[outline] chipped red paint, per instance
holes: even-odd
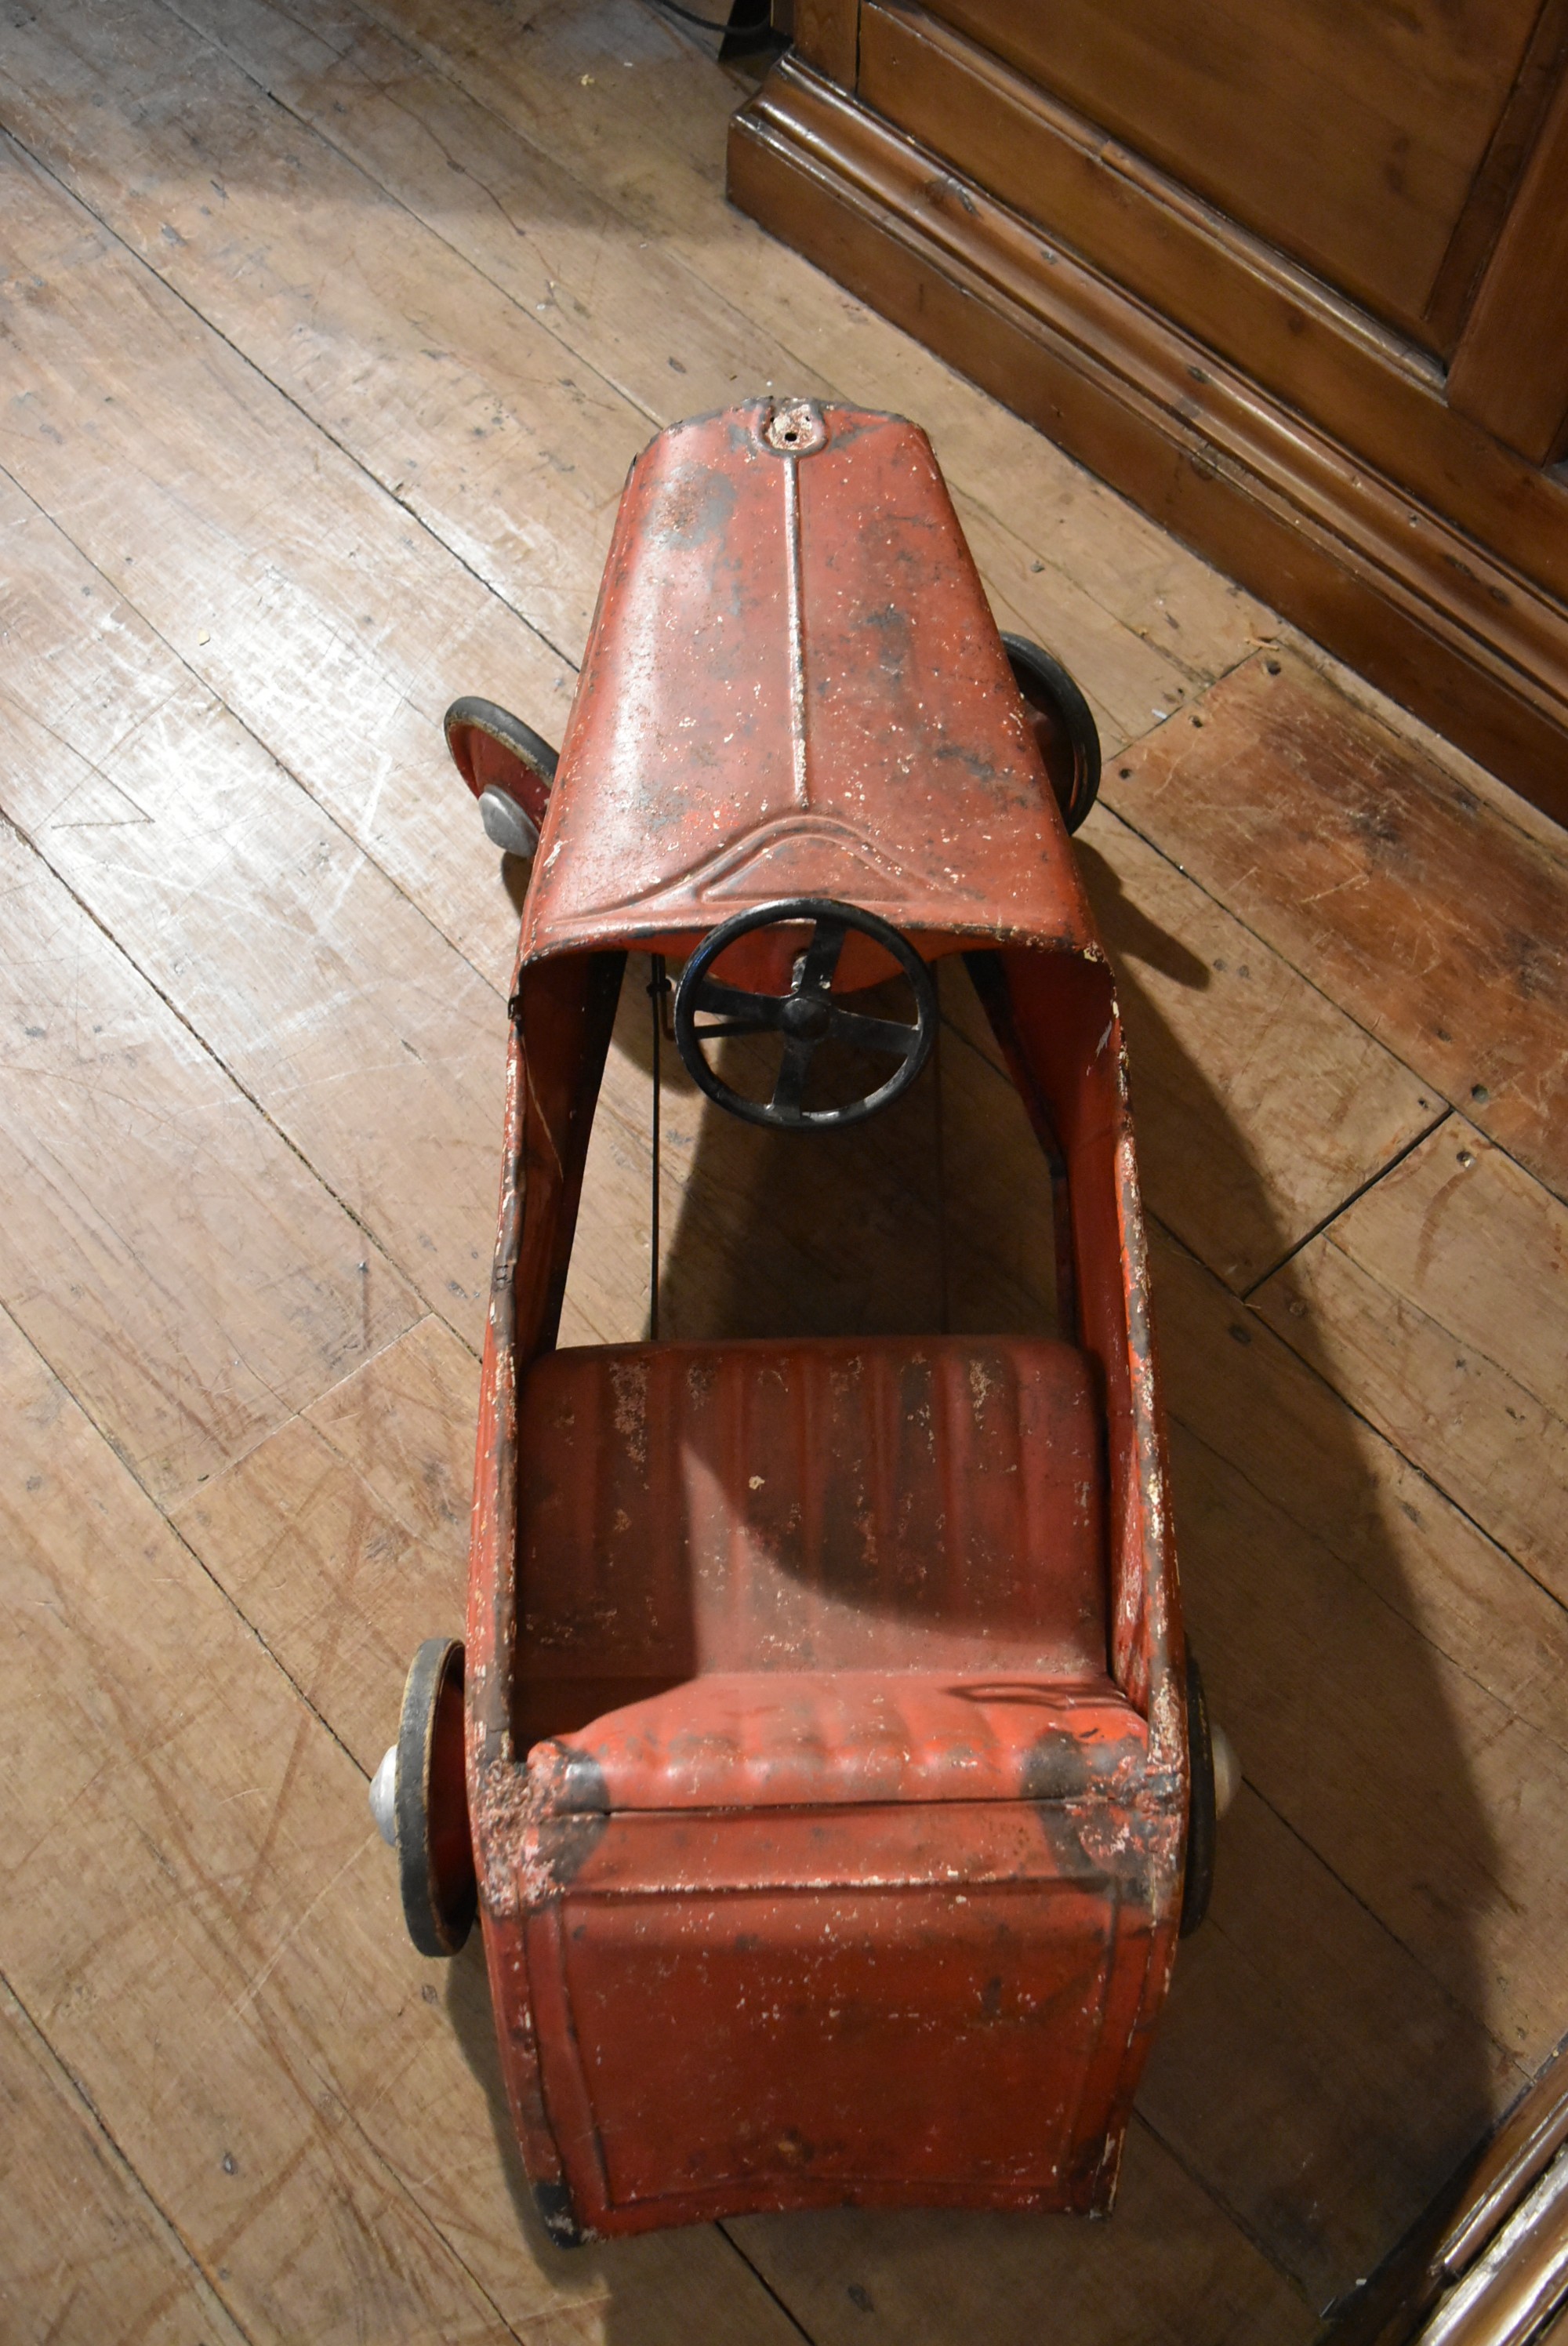
[[[478,1441],[467,1649],[469,1800],[503,2066],[527,2165],[555,2236],[623,2232],[752,2209],[861,2203],[1107,2210],[1136,2081],[1170,1974],[1180,1904],[1188,1789],[1182,1637],[1123,1040],[1111,974],[972,562],[924,435],[896,418],[764,402],[661,434],[629,476],[526,903],[513,1006],[501,1217]],[[677,956],[744,904],[808,893],[867,903],[932,957],[963,950],[1059,1182],[1069,1343],[963,1338],[554,1349],[587,1137],[626,947]],[[766,984],[778,940],[755,954],[748,982]]]
[[[671,427],[635,464],[623,498],[523,920],[524,960],[591,945],[645,944],[676,954],[742,905],[789,896],[825,896],[864,905],[937,953],[1013,938],[1092,949],[1093,920],[971,556],[924,434],[902,420],[835,408],[823,443],[803,454],[769,444],[767,403]]]

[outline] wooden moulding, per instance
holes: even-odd
[[[1522,2346],[1538,2338],[1543,2321],[1558,2310],[1568,2290],[1568,2154],[1560,2154],[1502,2232],[1466,2276],[1441,2303],[1419,2334],[1415,2346]]]
[[[728,193],[741,208],[1045,433],[1151,515],[1562,821],[1568,818],[1568,487],[1532,468],[1443,404],[1440,378],[1400,345],[1188,199],[1169,203],[1146,166],[1127,164],[1108,207],[1098,178],[1121,167],[1102,140],[1065,152],[1060,112],[987,60],[988,87],[966,130],[962,78],[928,128],[990,174],[1044,170],[1053,209],[1075,192],[1074,234],[1115,216],[1115,279],[1057,245],[995,195],[791,56],[733,121],[728,149]],[[907,91],[911,41],[957,42],[905,9],[862,9],[856,66],[862,86]],[[1143,268],[1150,301],[1176,279],[1205,292],[1204,329],[1235,356],[1174,325],[1125,288]],[[1345,415],[1341,438],[1306,420],[1283,395],[1292,343],[1312,372],[1318,412]],[[1060,131],[1059,142],[1018,140],[1018,109]]]

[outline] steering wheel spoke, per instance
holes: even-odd
[[[819,918],[811,942],[799,964],[793,989],[796,994],[825,995],[830,993],[847,933],[848,923],[841,918],[825,914]]]
[[[703,1029],[704,1034],[723,1035],[766,1031],[778,1028],[786,998],[737,988],[708,978],[701,984],[694,1007],[697,1012],[717,1014],[728,1021],[724,1026]]]
[[[817,1046],[813,1040],[790,1035],[786,1039],[781,1064],[770,1099],[769,1106],[777,1117],[793,1119],[800,1116],[805,1085]]]
[[[934,1040],[938,1015],[934,984],[925,963],[910,942],[879,916],[832,899],[787,899],[734,915],[711,932],[689,960],[677,988],[675,1009],[676,1041],[683,1061],[698,1087],[729,1112],[746,1120],[784,1129],[821,1129],[851,1124],[891,1103],[919,1075]],[[901,972],[915,997],[913,1023],[848,1010],[831,990],[850,933],[858,932],[881,948]],[[760,929],[811,928],[810,940],[794,960],[789,990],[782,994],[759,993],[727,984],[709,975],[713,964],[733,944]],[[839,1107],[808,1108],[804,1102],[817,1052],[829,1040],[900,1062],[886,1080],[871,1091]],[[720,1076],[703,1054],[708,1042],[769,1032],[780,1035],[784,1047],[770,1096],[765,1101],[742,1095]]]
[[[829,1032],[837,1040],[873,1053],[905,1057],[920,1043],[920,1027],[897,1021],[835,1008],[830,1015]]]

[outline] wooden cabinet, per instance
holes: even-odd
[[[728,171],[734,200],[1032,420],[1163,521],[1541,803],[1568,821],[1568,467],[1558,466],[1568,439],[1568,0],[797,0],[795,46],[733,125]]]

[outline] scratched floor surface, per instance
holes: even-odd
[[[0,1088],[3,1695],[0,1704],[0,2333],[7,2341],[526,2341],[547,2346],[920,2346],[1299,2341],[1381,2257],[1568,2027],[1568,1556],[1561,1529],[1568,1352],[1568,843],[986,399],[723,206],[724,125],[743,87],[639,0],[31,1],[0,36],[3,1040]],[[1081,858],[1125,992],[1191,1623],[1246,1779],[1225,1831],[1213,1920],[1184,1951],[1108,2227],[928,2215],[759,2219],[567,2255],[543,2239],[509,2145],[476,1951],[439,1970],[408,1949],[364,1799],[416,1640],[460,1626],[476,1371],[499,1160],[504,999],[517,901],[443,754],[442,709],[478,690],[558,738],[626,464],[658,425],[770,386],[900,409],[930,429],[1001,619],[1054,647],[1085,685],[1110,755]],[[930,1093],[812,1209],[793,1169],[671,1088],[662,1209],[667,1325],[900,1322],[944,1255],[955,1309],[977,1324],[1049,1325],[1053,1289],[1038,1169],[972,1004],[946,998],[939,1184]],[[649,1054],[633,985],[601,1105],[569,1298],[569,1335],[636,1336],[647,1313]]]

